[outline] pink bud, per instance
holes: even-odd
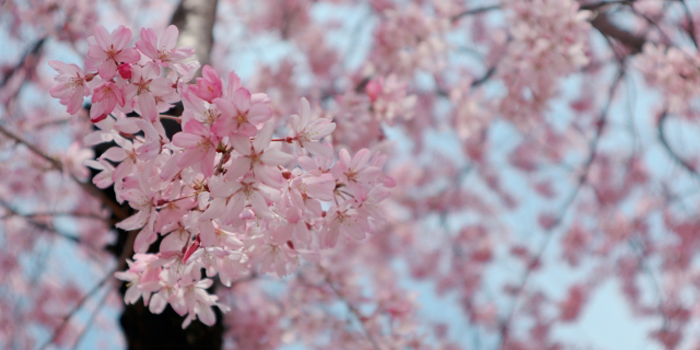
[[[380,82],[376,80],[372,80],[366,85],[365,90],[367,95],[370,99],[373,102],[378,98],[382,91],[382,87]]]
[[[118,71],[121,77],[125,79],[130,79],[132,75],[131,64],[127,63],[123,63],[125,64],[121,64],[118,68]]]
[[[186,262],[193,253],[198,249],[200,245],[200,240],[198,235],[196,239],[189,247],[188,247],[184,254],[182,258],[182,263]]]
[[[103,113],[104,114],[102,114],[95,118],[91,118],[90,121],[93,123],[97,123],[107,118],[108,115]]]

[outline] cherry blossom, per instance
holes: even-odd
[[[191,48],[185,48],[175,49],[178,37],[178,30],[176,26],[170,25],[165,30],[159,40],[152,28],[141,28],[140,35],[141,40],[135,43],[136,48],[145,55],[152,59],[157,64],[175,69],[184,74],[185,68],[180,62],[194,55],[195,51]]]
[[[139,52],[134,48],[128,48],[126,47],[131,39],[131,30],[123,26],[120,26],[110,34],[103,26],[96,26],[94,36],[88,39],[91,45],[87,55],[89,59],[86,63],[90,69],[98,68],[98,73],[101,78],[108,81],[114,77],[119,66],[123,63],[136,63],[140,58]]]

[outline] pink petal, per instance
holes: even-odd
[[[134,48],[129,48],[122,50],[120,53],[115,56],[115,59],[120,62],[131,63],[135,63],[139,61],[141,57],[139,51]]]
[[[359,151],[358,151],[354,157],[353,157],[349,167],[352,169],[358,169],[364,166],[368,161],[371,155],[371,152],[367,149],[363,149]]]
[[[252,206],[255,211],[256,215],[262,218],[271,219],[275,216],[274,215],[268,206],[265,200],[262,196],[258,191],[254,191],[250,197],[250,201]]]
[[[251,94],[247,89],[243,88],[239,88],[234,94],[232,99],[235,106],[238,112],[243,113],[247,112],[250,108],[250,102]]]
[[[131,30],[127,28],[122,25],[120,25],[118,29],[113,33],[114,38],[113,43],[116,50],[121,50],[127,45],[130,40],[132,35]]]
[[[304,148],[314,155],[325,158],[329,158],[329,159],[333,157],[333,150],[318,142],[304,142]]]
[[[252,105],[251,105],[249,110],[247,119],[250,123],[255,124],[259,124],[264,122],[270,119],[272,115],[271,109],[268,104],[257,103]]]
[[[202,137],[209,137],[210,133],[208,129],[199,121],[195,119],[191,119],[191,120],[187,122],[183,128],[184,132],[201,136]]]
[[[178,37],[179,33],[177,28],[175,25],[171,25],[166,28],[160,40],[160,44],[158,48],[161,50],[170,50],[174,49],[177,42]]]
[[[126,159],[127,155],[126,151],[120,147],[111,147],[100,156],[99,159],[107,159],[116,162],[120,162]]]
[[[253,147],[258,153],[266,149],[270,143],[274,130],[274,125],[271,123],[269,123],[261,130],[253,141]]]
[[[242,155],[250,155],[251,153],[251,145],[250,141],[248,137],[242,136],[234,136],[230,138],[230,141],[233,146],[235,151]]]
[[[156,107],[155,99],[152,94],[148,93],[143,93],[139,95],[138,100],[140,110],[143,117],[153,122],[157,119],[158,113]]]
[[[116,73],[118,67],[117,66],[113,61],[109,60],[107,60],[102,63],[98,71],[99,75],[105,80],[109,80],[113,78]]]
[[[268,148],[263,154],[260,159],[267,165],[273,165],[275,166],[280,165],[284,165],[295,158],[291,155],[274,148]]]
[[[99,25],[95,27],[94,31],[94,35],[97,45],[103,50],[107,50],[112,41],[109,33],[106,29],[105,27]]]
[[[276,167],[263,165],[259,164],[253,167],[253,171],[255,175],[255,177],[261,181],[265,184],[274,188],[278,188],[282,186],[285,182],[285,181],[280,172]]]

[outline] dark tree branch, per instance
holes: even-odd
[[[672,148],[665,135],[664,131],[665,123],[668,119],[668,112],[664,111],[659,119],[658,123],[657,130],[658,137],[662,145],[666,152],[673,160],[679,164],[693,177],[697,180],[700,180],[700,175],[694,167],[689,163],[680,157]]]
[[[14,75],[22,69],[28,59],[37,55],[41,50],[47,39],[48,38],[42,38],[33,44],[29,50],[28,49],[15,67],[14,67],[7,73],[5,75],[0,83],[0,89],[5,86]]]
[[[684,10],[686,20],[688,25],[687,32],[695,48],[698,49],[698,42],[695,31],[695,24],[693,19],[692,14],[685,0],[680,0],[682,6]]]
[[[469,16],[488,12],[500,9],[500,5],[490,5],[492,6],[488,6],[466,10],[462,12],[452,16],[450,19],[454,23],[465,17]]]
[[[638,36],[625,30],[621,29],[611,21],[609,15],[605,13],[601,13],[591,21],[592,26],[602,33],[604,36],[609,37],[624,45],[629,49],[631,54],[635,54],[640,53],[646,40],[644,37]]]
[[[98,188],[92,182],[82,182],[70,173],[68,176],[84,190],[89,194],[98,199],[111,210],[118,219],[122,220],[128,217],[126,211],[117,203],[109,198]],[[57,159],[48,155],[36,146],[28,142],[19,136],[13,133],[0,124],[0,134],[3,134],[16,142],[24,145],[35,154],[48,161],[55,170],[62,171],[64,170],[63,164]]]
[[[615,5],[633,5],[631,4],[635,2],[635,0],[614,0],[610,1],[603,1],[595,3],[588,4],[584,4],[580,6],[580,10],[592,10],[590,11],[596,10]]]
[[[30,216],[26,216],[22,214],[17,212],[9,203],[1,199],[0,200],[0,206],[10,213],[1,217],[0,216],[0,220],[7,219],[13,217],[17,217],[25,219],[28,223],[40,230],[48,232],[57,236],[73,242],[77,244],[85,244],[80,238],[64,233],[58,231],[46,224],[33,219],[34,218]]]

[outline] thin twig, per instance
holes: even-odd
[[[597,3],[585,4],[582,5],[578,8],[581,10],[596,10],[600,9],[604,7],[615,5],[632,5],[632,3],[636,0],[614,0],[610,1],[602,1]]]
[[[129,216],[126,211],[121,208],[118,204],[109,198],[98,188],[94,184],[87,182],[82,182],[73,175],[69,173],[69,177],[88,193],[96,198],[109,207],[116,217],[121,220],[125,219]],[[28,142],[19,136],[10,131],[0,124],[0,133],[3,134],[16,142],[24,145],[31,151],[47,161],[51,164],[53,168],[59,171],[63,171],[63,165],[60,160],[50,156],[41,150],[36,146]]]
[[[21,69],[22,69],[26,62],[29,57],[37,55],[42,48],[48,38],[41,38],[34,43],[29,50],[26,51],[23,56],[15,67],[14,67],[5,75],[0,83],[0,88],[4,87],[14,75]]]
[[[62,321],[59,325],[54,331],[52,337],[42,344],[43,345],[37,349],[44,350],[57,339],[60,334],[67,325],[70,320],[90,297],[94,294],[112,278],[113,273],[117,271],[116,269],[113,269],[102,278],[99,283],[92,288],[81,298],[76,306],[65,316],[64,316]]]
[[[500,5],[490,5],[492,6],[488,6],[466,10],[462,12],[452,16],[450,19],[453,23],[458,21],[464,17],[488,12],[500,9]]]
[[[9,203],[5,201],[0,199],[0,206],[10,213],[0,218],[1,219],[6,219],[11,217],[15,217],[22,218],[40,230],[47,231],[60,237],[68,240],[73,242],[77,244],[84,244],[84,242],[78,237],[73,236],[65,233],[60,232],[44,223],[37,221],[30,217],[26,217],[16,211]],[[90,246],[86,244],[88,247]]]
[[[697,38],[695,32],[695,26],[694,21],[692,17],[692,14],[685,0],[679,0],[682,5],[688,25],[687,32],[692,42],[696,49],[698,49],[698,43]]]
[[[669,142],[665,135],[664,131],[664,127],[665,123],[668,119],[668,112],[664,111],[661,116],[658,123],[657,130],[658,137],[662,145],[670,157],[679,164],[692,176],[696,179],[700,181],[700,173],[697,172],[691,164],[681,158],[671,147]]]
[[[8,219],[13,217],[32,218],[40,217],[44,216],[55,217],[70,217],[85,218],[108,221],[110,219],[93,213],[64,212],[44,212],[28,213],[24,214],[13,211],[6,215],[0,216],[0,220]]]
[[[616,88],[624,75],[624,71],[621,67],[609,91],[609,97],[601,112],[597,122],[595,134],[590,142],[590,151],[577,182],[576,187],[570,194],[566,200],[561,211],[552,224],[545,232],[546,236],[533,258],[531,258],[522,279],[516,288],[512,303],[505,319],[501,322],[500,329],[500,342],[499,349],[503,349],[507,341],[509,329],[513,319],[518,301],[532,274],[554,237],[554,232],[563,222],[567,212],[574,202],[580,191],[587,182],[591,166],[597,154],[597,149],[600,138],[604,129],[606,117],[612,102]]]
[[[90,315],[85,326],[80,333],[74,343],[72,348],[73,350],[77,349],[80,343],[84,336],[94,323],[94,319],[105,304],[105,301],[113,291],[110,289],[101,297],[97,304],[95,308]]]

